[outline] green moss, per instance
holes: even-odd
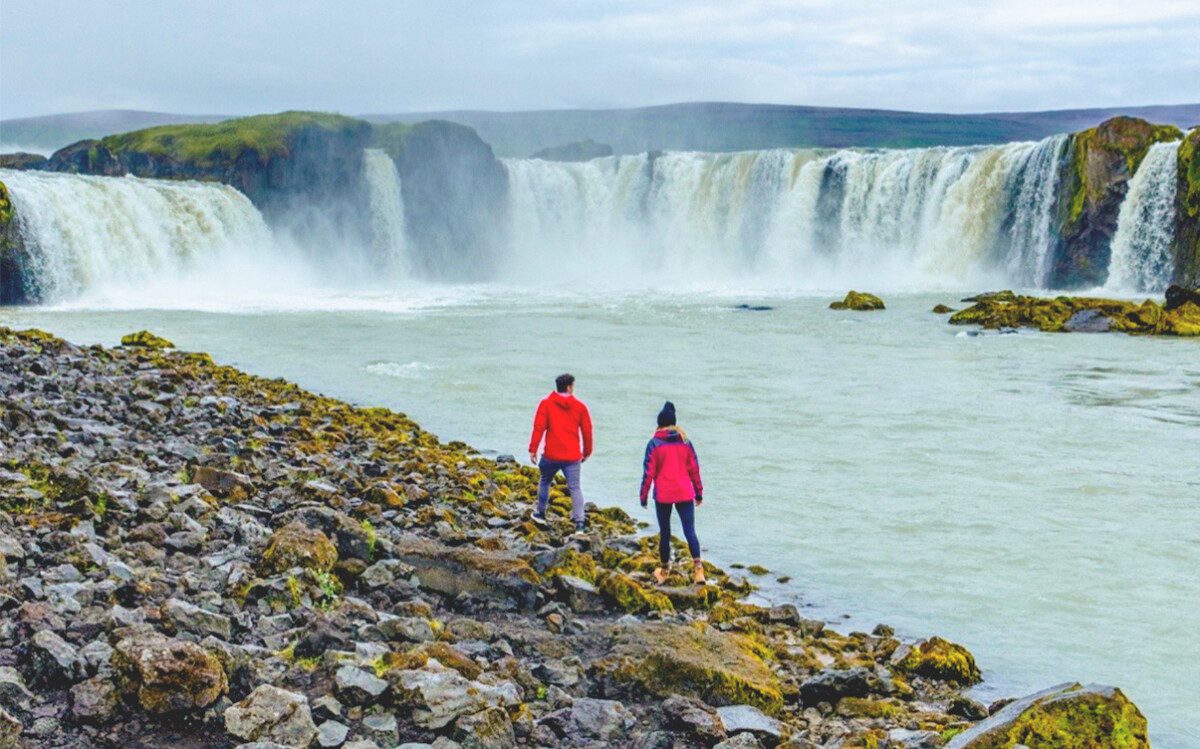
[[[121,345],[129,347],[139,347],[157,349],[162,349],[175,348],[175,345],[170,341],[154,334],[146,330],[142,330],[137,332],[128,334],[121,338]]]
[[[1080,685],[1033,704],[1007,725],[971,739],[971,749],[1009,749],[1017,745],[1063,749],[1150,749],[1146,720],[1134,704],[1118,689],[1103,691],[1081,691]]]
[[[914,645],[906,655],[897,664],[897,669],[903,672],[960,685],[969,685],[981,682],[981,674],[971,653],[962,646],[934,636],[926,641]]]
[[[632,613],[647,613],[651,611],[673,611],[674,607],[668,597],[659,592],[645,589],[633,579],[619,572],[611,572],[600,579],[598,587],[602,594],[620,609]]]
[[[262,564],[268,571],[283,572],[295,567],[310,569],[319,572],[328,572],[338,560],[337,549],[324,533],[318,530],[308,528],[298,523],[292,523],[275,531],[262,558]]]
[[[4,182],[0,180],[0,234],[4,231],[15,218],[15,210],[12,204],[8,189]]]
[[[837,712],[841,715],[848,717],[875,719],[895,719],[901,717],[904,713],[903,709],[896,705],[885,700],[850,697],[844,697],[837,703]]]
[[[595,559],[591,555],[567,548],[562,554],[555,565],[546,572],[548,577],[559,577],[564,575],[576,577],[591,583],[596,583],[598,571]]]
[[[367,537],[367,560],[368,562],[374,559],[375,552],[378,540],[377,533],[372,523],[368,519],[363,519],[361,526]]]
[[[769,713],[778,712],[783,703],[782,690],[778,679],[766,663],[769,653],[752,638],[737,634],[723,633],[701,624],[689,625],[647,624],[638,627],[621,630],[614,644],[612,655],[596,664],[599,673],[620,682],[636,686],[658,696],[681,694],[697,697],[713,705],[751,704]]]
[[[106,137],[99,144],[115,153],[138,153],[208,166],[225,161],[236,161],[244,152],[253,151],[262,159],[288,155],[292,138],[297,131],[306,128],[318,128],[333,132],[351,132],[369,127],[365,122],[338,114],[298,111],[289,111],[284,113],[238,118],[212,124],[189,124],[167,125]]]
[[[829,305],[829,309],[842,310],[869,311],[886,309],[883,300],[877,296],[869,293],[850,290],[842,301],[838,302],[834,302]]]
[[[1131,178],[1153,143],[1180,139],[1184,135],[1177,127],[1170,125],[1156,125],[1133,117],[1114,117],[1096,127],[1076,133],[1072,137],[1070,151],[1070,178],[1067,184],[1072,193],[1066,223],[1067,228],[1076,226],[1082,218],[1086,208],[1100,199],[1109,184],[1092,181],[1089,172],[1090,153],[1098,151],[1120,161],[1125,171],[1125,179]]]

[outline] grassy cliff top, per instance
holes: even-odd
[[[370,127],[364,121],[332,113],[290,111],[277,114],[249,116],[211,124],[184,124],[166,125],[105,137],[100,144],[114,152],[134,152],[202,163],[213,161],[218,157],[236,158],[245,150],[253,150],[265,157],[287,154],[290,139],[298,130],[315,127],[334,132],[350,133]]]

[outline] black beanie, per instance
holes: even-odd
[[[667,401],[657,416],[657,423],[659,427],[676,426],[676,416],[675,407],[673,402]]]

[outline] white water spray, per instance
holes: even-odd
[[[1178,142],[1156,143],[1150,148],[1130,182],[1127,194],[1120,208],[1117,229],[1112,245],[1112,251],[1106,288],[1119,292],[1162,292],[1169,283],[1173,271],[1171,245],[1174,231]]]
[[[366,181],[372,227],[373,247],[376,257],[391,270],[409,271],[411,264],[400,178],[394,162],[383,150],[367,148],[364,152],[364,176]]]

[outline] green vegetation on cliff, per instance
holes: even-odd
[[[210,124],[189,124],[167,125],[106,137],[98,143],[116,154],[132,152],[190,162],[203,166],[227,160],[235,160],[245,151],[254,151],[263,159],[287,155],[294,135],[302,129],[319,128],[335,134],[353,135],[365,132],[370,126],[366,122],[338,114],[313,112],[290,111],[277,114],[251,116]]]
[[[1200,127],[1191,131],[1180,145],[1177,162],[1176,225],[1174,240],[1174,253],[1175,263],[1174,282],[1191,287],[1200,286]]]
[[[1133,117],[1115,117],[1094,128],[1079,132],[1073,135],[1071,162],[1073,173],[1071,199],[1068,226],[1078,222],[1088,204],[1099,202],[1112,183],[1097,172],[1096,153],[1103,159],[1119,156],[1124,168],[1124,176],[1126,180],[1132,177],[1151,146],[1155,143],[1182,139],[1183,133],[1174,125],[1157,125]]]

